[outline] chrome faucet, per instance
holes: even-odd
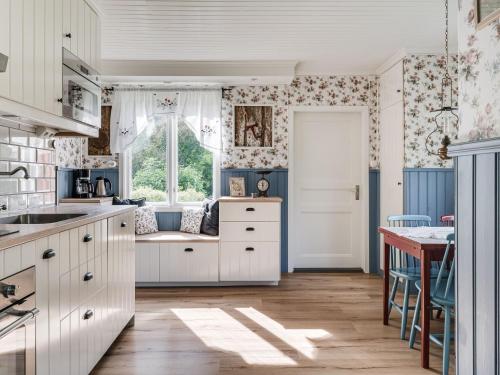
[[[0,172],[0,176],[11,176],[15,174],[20,171],[23,171],[24,173],[24,177],[25,179],[29,179],[30,177],[27,169],[23,166],[20,166],[16,168],[9,172]]]

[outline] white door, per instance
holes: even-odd
[[[361,129],[362,119],[360,113],[342,112],[299,112],[294,115],[293,174],[293,236],[295,253],[294,268],[363,268],[362,246],[364,234],[361,230],[362,194],[356,192],[356,187],[367,188],[361,186]]]

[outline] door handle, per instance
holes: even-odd
[[[83,242],[89,242],[93,240],[93,236],[90,234],[86,234],[83,239]]]
[[[84,274],[83,282],[84,281],[89,281],[93,279],[94,277],[92,272],[88,272]]]
[[[360,185],[355,185],[354,191],[355,195],[355,200],[360,200]]]

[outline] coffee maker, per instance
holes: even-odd
[[[90,169],[79,169],[74,171],[74,187],[73,196],[76,198],[92,198],[94,191],[94,187],[91,181],[90,174]]]

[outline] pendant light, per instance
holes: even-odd
[[[426,148],[429,154],[438,156],[443,160],[451,159],[447,154],[447,147],[451,144],[450,135],[452,129],[456,128],[460,119],[456,113],[458,108],[453,107],[453,81],[449,73],[449,49],[448,26],[448,0],[445,0],[445,68],[445,74],[441,82],[441,98],[440,109],[430,111],[436,114],[433,120],[435,124],[435,128],[427,137],[425,143]],[[443,133],[443,137],[441,141],[441,147],[438,148],[436,152],[431,149],[431,136],[437,132]],[[446,102],[446,91],[449,87],[449,103]]]

